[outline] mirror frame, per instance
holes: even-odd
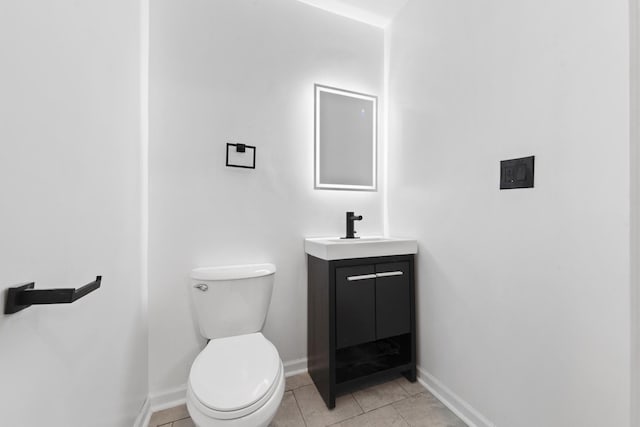
[[[314,84],[314,104],[315,108],[314,115],[314,189],[344,190],[367,191],[377,191],[378,132],[378,100],[377,96],[346,90],[324,85]],[[372,185],[330,184],[320,183],[320,147],[321,143],[320,134],[320,93],[325,92],[366,100],[373,102],[373,108],[374,112],[373,117],[372,148],[373,154]]]

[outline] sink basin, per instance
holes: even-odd
[[[337,237],[317,238],[309,238],[305,239],[305,252],[315,257],[326,260],[331,260],[399,255],[412,254],[417,253],[417,240],[411,239],[373,236],[354,239],[342,239]]]

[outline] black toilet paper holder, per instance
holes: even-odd
[[[32,305],[47,304],[57,304],[72,303],[101,287],[102,276],[97,276],[96,280],[77,289],[71,288],[42,289],[38,290],[34,289],[35,282],[28,283],[15,287],[11,287],[7,289],[7,295],[5,305],[4,314],[12,314],[20,311]]]

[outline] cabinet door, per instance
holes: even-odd
[[[375,267],[377,276],[376,283],[376,339],[382,339],[411,332],[411,295],[409,262],[393,262],[395,263],[377,264]]]
[[[375,314],[376,280],[375,269],[373,265],[336,268],[336,292],[335,296],[336,318],[336,345],[338,349],[376,340],[376,325]]]

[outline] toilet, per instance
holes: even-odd
[[[283,396],[285,383],[282,361],[276,348],[261,332],[270,303],[276,269],[271,263],[235,266],[200,268],[191,271],[190,291],[201,336],[211,340],[193,362],[189,375],[187,391],[187,409],[197,427],[266,427],[275,416]]]

